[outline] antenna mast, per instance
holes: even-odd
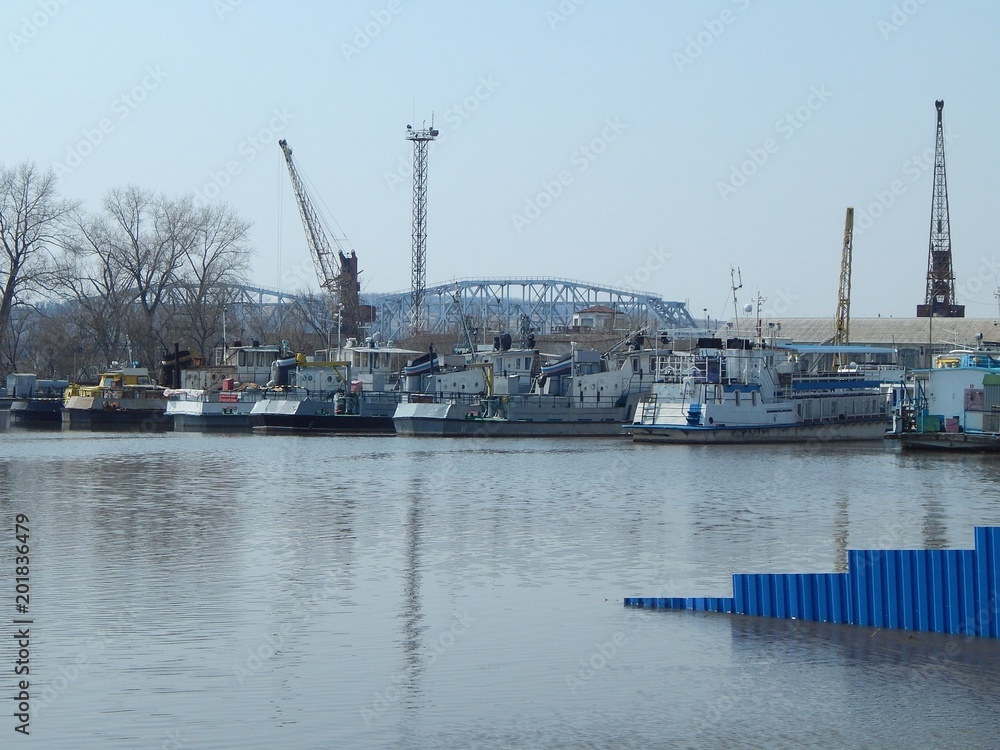
[[[737,297],[737,291],[742,288],[741,272],[739,268],[731,268],[731,285],[734,308],[734,319],[736,331],[736,335],[738,336],[740,331],[739,324],[739,311]],[[739,280],[737,284],[737,276]]]

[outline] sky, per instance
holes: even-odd
[[[30,162],[56,171],[61,194],[97,211],[107,190],[132,184],[172,196],[191,194],[200,202],[225,201],[252,222],[252,283],[292,291],[319,288],[278,139],[287,139],[316,205],[359,256],[363,293],[407,291],[411,274],[412,145],[405,137],[407,124],[441,131],[428,156],[427,285],[463,278],[556,277],[652,293],[687,303],[694,316],[730,317],[732,269],[739,269],[739,305],[758,300],[768,319],[835,315],[846,207],[855,207],[851,315],[912,317],[925,296],[937,99],[943,100],[956,298],[970,317],[999,318],[996,179],[1000,173],[999,4],[956,0],[849,0],[839,3],[745,0],[679,3],[632,0],[512,0],[508,2],[183,0],[167,2],[7,0],[0,11],[5,98],[1,163]]]

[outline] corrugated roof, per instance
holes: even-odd
[[[1000,343],[1000,320],[991,318],[851,318],[849,327],[850,343],[874,345],[923,345],[931,341],[935,345],[953,344],[957,346],[975,346],[978,341]],[[780,324],[780,337],[790,339],[798,343],[826,343],[832,339],[834,328],[834,318],[786,318],[774,322]],[[750,334],[755,330],[755,321],[742,319],[740,323],[741,333]]]

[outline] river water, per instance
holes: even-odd
[[[909,454],[879,443],[838,446],[698,447],[644,446],[617,439],[474,440],[24,431],[0,434],[0,512],[3,518],[0,672],[4,698],[15,697],[16,618],[30,618],[30,736],[15,733],[17,700],[5,700],[0,747],[85,748],[439,748],[996,747],[1000,736],[1000,642],[712,614],[625,609],[623,596],[731,596],[731,572],[843,571],[848,547],[973,547],[973,526],[1000,523],[1000,465],[991,457]],[[27,515],[30,535],[30,612],[19,615],[14,610],[14,521]]]

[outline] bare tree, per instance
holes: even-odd
[[[190,227],[192,239],[185,252],[186,262],[178,289],[182,303],[182,310],[191,344],[205,354],[221,335],[221,322],[227,302],[231,297],[231,287],[244,281],[249,262],[247,239],[251,223],[240,218],[231,208],[224,204],[202,206],[192,214]]]
[[[4,253],[0,257],[0,352],[4,352],[5,365],[12,368],[17,363],[10,359],[9,348],[1,344],[9,333],[12,310],[24,297],[45,287],[54,249],[58,246],[66,217],[75,209],[75,204],[58,198],[53,171],[40,173],[34,164],[26,162],[14,167],[0,166],[0,244]]]
[[[111,229],[108,240],[112,260],[130,281],[142,320],[131,318],[127,321],[129,338],[138,356],[152,367],[159,358],[158,354],[168,346],[170,324],[165,319],[167,311],[161,310],[168,291],[179,279],[179,272],[194,239],[191,223],[192,199],[171,200],[132,185],[124,189],[112,189],[104,200],[104,208],[109,216]]]
[[[125,353],[125,323],[134,305],[134,295],[129,278],[117,262],[111,243],[112,230],[106,217],[77,217],[73,233],[66,235],[65,252],[58,267],[59,293],[74,309],[74,328],[78,331],[81,351],[104,367]]]

